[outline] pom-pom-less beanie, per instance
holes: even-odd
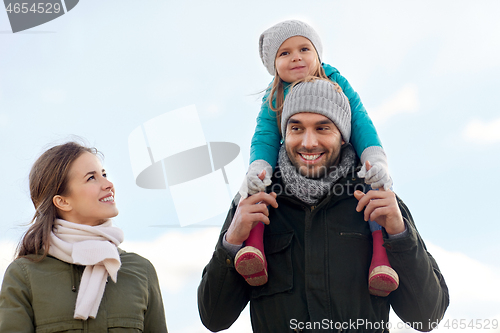
[[[328,118],[336,125],[340,132],[344,141],[348,143],[350,138],[351,128],[351,111],[349,102],[345,94],[338,89],[332,82],[320,79],[316,79],[308,82],[301,82],[292,87],[291,92],[287,95],[284,103],[281,122],[281,126],[283,137],[286,137],[286,129],[289,118],[295,114],[306,112],[320,114]]]
[[[310,40],[317,52],[320,62],[322,57],[322,45],[319,36],[313,28],[304,22],[296,20],[290,20],[281,22],[273,26],[262,33],[259,40],[259,51],[262,62],[270,74],[274,76],[275,74],[275,60],[277,52],[282,43],[292,36],[302,36]]]

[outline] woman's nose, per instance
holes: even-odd
[[[106,178],[102,178],[104,179],[103,186],[104,189],[110,189],[114,187],[113,183],[109,180]]]

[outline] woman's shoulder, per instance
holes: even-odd
[[[34,267],[42,265],[48,265],[61,263],[65,264],[65,263],[56,258],[49,255],[44,257],[42,254],[34,255],[36,254],[30,254],[25,256],[19,257],[15,259],[11,262],[10,266],[17,267]]]
[[[147,259],[136,253],[132,252],[128,252],[120,248],[118,248],[119,253],[122,264],[122,265],[126,263],[129,264],[134,264],[142,266],[152,266],[151,262]]]
[[[48,271],[54,271],[63,270],[67,269],[68,264],[61,261],[53,257],[48,256],[44,257],[41,255],[29,255],[17,258],[10,263],[5,272],[5,275],[13,276],[17,276],[18,278],[29,279],[35,278],[39,276],[45,276]]]

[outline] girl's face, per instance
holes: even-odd
[[[284,81],[290,83],[302,79],[308,75],[312,75],[319,64],[317,53],[309,39],[301,36],[294,36],[284,41],[277,52],[275,62],[275,66],[279,76]]]
[[[53,200],[62,218],[70,222],[94,226],[102,224],[108,219],[117,215],[118,211],[114,199],[114,186],[107,178],[106,173],[97,157],[93,153],[85,152],[73,162],[68,173],[68,184],[67,191],[68,195],[62,196],[55,196]]]

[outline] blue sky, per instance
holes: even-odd
[[[205,140],[231,142],[239,145],[244,163],[248,163],[250,142],[260,105],[261,93],[271,79],[258,57],[258,39],[261,32],[284,19],[301,19],[316,27],[324,46],[323,60],[339,69],[359,94],[375,124],[387,154],[396,192],[409,206],[420,232],[443,271],[450,288],[451,304],[445,319],[500,319],[500,265],[499,220],[496,213],[500,146],[500,22],[497,17],[500,7],[497,1],[308,1],[254,1],[250,2],[218,1],[82,1],[71,11],[56,20],[13,35],[5,10],[0,10],[0,150],[0,188],[0,278],[10,261],[13,249],[34,212],[29,196],[27,174],[36,157],[47,147],[80,136],[105,154],[104,164],[116,188],[120,213],[115,222],[125,231],[124,249],[137,252],[152,260],[160,277],[169,329],[173,332],[206,332],[199,321],[196,304],[196,289],[203,267],[209,261],[220,227],[180,227],[171,191],[144,189],[136,186],[129,153],[129,136],[133,130],[156,117],[185,106],[196,105]],[[236,332],[250,331],[246,311],[232,329]],[[222,215],[210,220],[210,224],[220,225],[224,219]],[[199,208],[201,203],[192,202],[193,209]],[[184,131],[194,131],[190,125]]]

